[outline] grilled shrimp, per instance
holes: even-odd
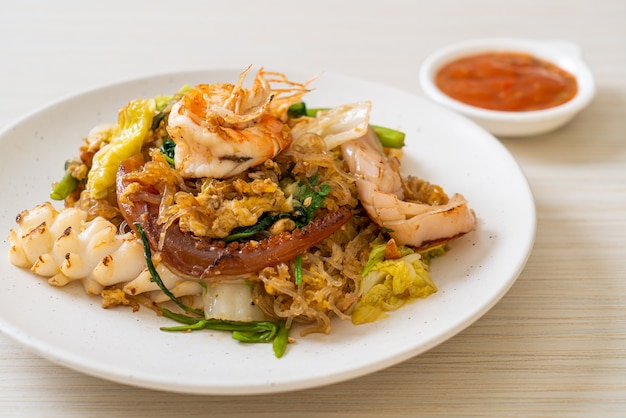
[[[237,84],[200,84],[186,93],[173,107],[168,119],[168,133],[177,145],[175,155],[175,165],[184,177],[193,178],[205,177],[224,178],[231,177],[272,158],[291,144],[290,128],[285,124],[287,108],[292,104],[301,101],[302,96],[307,92],[307,83],[295,83],[290,81],[282,74],[259,70],[250,89],[244,88],[243,84],[250,67],[240,74]],[[273,84],[281,84],[284,88],[274,88]]]
[[[448,241],[473,230],[475,226],[475,216],[463,195],[455,194],[444,204],[434,205],[404,200],[403,180],[400,174],[397,161],[386,156],[380,142],[370,127],[366,135],[358,139],[347,142],[342,145],[342,152],[351,172],[355,175],[358,194],[361,202],[371,219],[380,226],[390,231],[389,233],[398,244],[424,248]]]

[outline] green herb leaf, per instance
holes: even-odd
[[[315,213],[323,204],[324,199],[330,192],[330,186],[327,184],[323,184],[319,186],[317,192],[314,188],[318,178],[312,178],[308,184],[301,182],[294,196],[295,200],[294,205],[296,209],[301,211],[300,215],[304,215],[303,218],[295,216],[294,220],[299,228],[306,225],[313,219]]]
[[[174,156],[175,158],[175,151],[176,143],[170,138],[166,138],[163,142],[161,146],[161,151],[164,155],[166,160],[171,167],[175,167]]]
[[[275,223],[279,218],[288,216],[286,214],[276,215],[272,215],[268,213],[264,213],[254,225],[245,227],[239,227],[232,230],[230,234],[226,237],[224,239],[225,242],[231,242],[233,241],[251,237],[260,232],[265,230]]]
[[[198,322],[204,318],[198,317],[193,317],[186,315],[173,312],[163,307],[159,307],[160,312],[163,316],[183,324],[192,325]]]
[[[251,343],[264,343],[271,342],[278,334],[280,328],[280,324],[269,321],[252,321],[248,322],[213,319],[196,318],[181,314],[177,314],[165,308],[160,307],[163,316],[167,317],[183,324],[179,326],[166,327],[162,327],[161,330],[171,332],[197,331],[198,330],[207,329],[232,332],[232,337],[240,342]]]
[[[290,106],[287,111],[287,113],[288,117],[293,118],[299,118],[307,115],[306,110],[306,104],[303,102],[298,102],[300,103],[295,103]]]
[[[204,313],[187,306],[174,296],[169,289],[165,286],[156,269],[152,261],[151,250],[147,238],[143,229],[139,223],[135,223],[135,226],[141,238],[144,249],[144,255],[148,269],[151,275],[150,281],[156,283],[161,290],[179,307],[186,312],[195,314],[203,317]]]

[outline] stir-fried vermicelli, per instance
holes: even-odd
[[[308,112],[303,101],[312,81],[297,84],[281,74],[260,70],[249,88],[244,86],[248,68],[234,84],[217,84],[186,87],[174,95],[132,100],[120,111],[118,123],[95,127],[87,136],[77,158],[68,162],[66,176],[55,186],[51,196],[66,203],[59,211],[49,202],[18,214],[18,227],[9,234],[11,263],[48,278],[51,285],[63,286],[73,281],[81,282],[88,294],[101,295],[104,308],[120,305],[146,306],[183,324],[169,330],[228,329],[241,341],[254,342],[284,339],[294,322],[304,324],[300,334],[331,331],[331,317],[350,319],[356,324],[374,321],[409,301],[437,291],[428,271],[430,257],[445,253],[447,242],[474,229],[475,217],[463,196],[456,194],[449,197],[440,187],[415,177],[401,174],[397,145],[384,142],[387,129],[370,125],[370,102],[361,102]]]

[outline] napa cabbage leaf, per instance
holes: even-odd
[[[369,261],[364,269],[360,290],[361,295],[352,312],[352,322],[356,325],[375,321],[385,316],[387,312],[395,310],[411,301],[426,297],[436,292],[437,288],[429,273],[429,263],[432,253],[420,254],[407,247],[400,247],[402,257],[397,259],[384,259],[384,244],[373,247]],[[443,254],[445,250],[438,249],[437,255]]]
[[[87,189],[93,198],[100,199],[105,198],[115,182],[115,178],[118,166],[124,160],[140,152],[145,139],[151,130],[152,122],[156,109],[155,99],[137,99],[129,102],[119,113],[118,124],[108,131],[109,137],[107,143],[98,150],[93,158],[91,169],[88,174]]]

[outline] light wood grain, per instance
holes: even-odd
[[[579,44],[596,77],[598,92],[592,105],[562,130],[534,138],[502,140],[526,173],[536,200],[538,227],[535,247],[522,274],[509,292],[491,311],[462,333],[426,353],[386,370],[339,384],[299,392],[247,397],[173,395],[111,383],[50,363],[0,335],[0,416],[97,416],[302,416],[375,416],[626,417],[626,4],[623,0],[529,0],[521,2],[441,0],[436,2],[388,1],[341,2],[325,0],[299,5],[285,1],[177,2],[116,0],[90,3],[27,1],[3,3],[0,20],[0,127],[59,97],[122,79],[184,69],[243,66],[252,63],[279,68],[289,67],[327,69],[373,80],[419,93],[416,71],[427,54],[448,43],[472,37],[508,36],[570,40]]]

